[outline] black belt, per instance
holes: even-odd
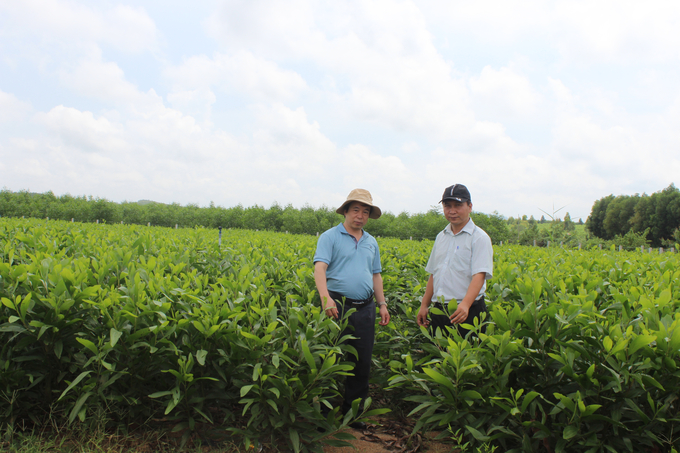
[[[366,305],[371,303],[374,299],[374,292],[368,298],[364,299],[352,299],[345,296],[339,293],[333,291],[329,291],[329,295],[330,295],[332,299],[340,301],[344,304],[359,305]]]
[[[485,301],[485,297],[483,294],[482,296],[475,300],[471,306],[474,306]],[[443,308],[443,305],[439,302],[435,302],[434,305],[434,307],[441,309]],[[448,304],[449,303],[445,304],[448,305]]]

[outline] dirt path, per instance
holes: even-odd
[[[375,420],[375,424],[369,423],[366,430],[347,429],[357,439],[349,441],[354,447],[336,447],[328,446],[324,447],[324,453],[380,453],[384,452],[419,453],[423,452],[436,453],[451,452],[454,445],[432,440],[436,433],[424,438],[418,434],[409,439],[409,434],[413,428],[388,419]]]

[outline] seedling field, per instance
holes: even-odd
[[[372,406],[358,407],[344,419],[333,410],[327,418],[321,415],[322,405],[334,406],[344,375],[352,370],[343,358],[351,352],[339,340],[342,324],[327,318],[320,309],[311,272],[316,237],[225,229],[219,246],[217,230],[86,224],[1,218],[0,223],[0,415],[2,433],[55,419],[84,428],[147,426],[166,426],[187,438],[227,438],[247,446],[264,443],[295,451],[320,451],[324,443],[339,446],[347,436],[340,431],[352,417],[367,417],[390,410],[416,419],[416,431],[433,429],[474,446],[495,445],[500,451],[571,452],[671,451],[678,448],[680,366],[680,261],[677,254],[549,249],[517,246],[495,247],[495,277],[489,282],[487,332],[477,340],[460,338],[456,333],[433,338],[414,323],[427,275],[423,271],[432,243],[379,238],[386,294],[392,315],[392,324],[379,329],[374,357]]]

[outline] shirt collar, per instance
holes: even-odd
[[[469,234],[472,235],[476,227],[471,217],[470,217],[468,222],[466,224],[461,230],[458,234],[460,234],[464,232]],[[454,234],[451,228],[451,224],[450,223],[445,227],[444,231],[446,234],[450,234],[455,236],[457,234]]]
[[[356,240],[356,238],[348,232],[344,226],[344,223],[340,223],[338,226],[339,231],[343,234],[350,236]],[[360,240],[360,241],[364,239],[365,237],[369,235],[366,231],[362,229],[362,236]]]

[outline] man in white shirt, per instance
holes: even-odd
[[[493,250],[490,238],[482,229],[476,226],[470,217],[472,206],[470,194],[467,188],[461,184],[456,184],[445,189],[442,200],[444,215],[450,223],[437,237],[425,270],[430,274],[417,317],[417,325],[443,329],[448,326],[456,326],[461,336],[465,337],[468,332],[461,324],[474,325],[474,319],[479,318],[480,314],[487,311],[484,298],[486,287],[486,281],[492,277],[493,267]],[[428,321],[429,306],[434,303],[436,307],[451,315],[441,315],[431,314]]]

